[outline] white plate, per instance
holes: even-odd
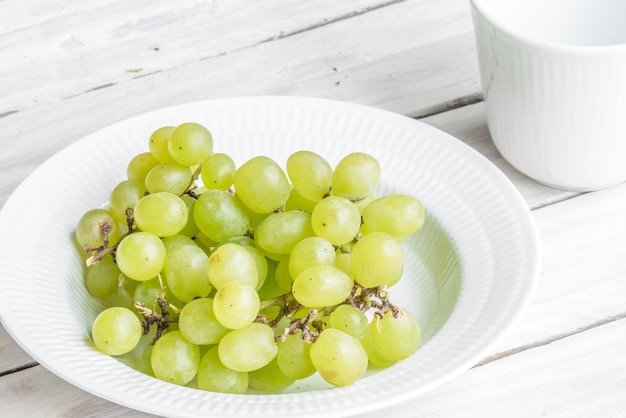
[[[452,379],[489,354],[513,326],[529,302],[538,277],[540,261],[538,235],[526,204],[507,178],[482,156],[451,136],[410,118],[363,106],[319,99],[275,97],[255,97],[213,100],[163,109],[134,117],[91,134],[48,159],[17,188],[0,212],[0,319],[12,337],[38,362],[65,380],[100,397],[144,412],[172,416],[322,416],[345,416],[387,407],[425,392]],[[82,281],[82,263],[71,241],[72,228],[85,210],[105,204],[111,189],[125,177],[126,164],[134,154],[146,151],[149,134],[161,125],[173,125],[192,120],[206,125],[214,134],[216,151],[229,153],[239,165],[252,156],[267,154],[283,166],[289,154],[302,148],[318,152],[333,165],[348,152],[361,151],[375,155],[382,167],[381,195],[395,192],[412,194],[423,202],[428,215],[426,227],[405,243],[407,264],[404,278],[391,291],[391,301],[409,308],[423,325],[424,343],[416,354],[392,367],[369,373],[352,386],[332,389],[317,376],[301,381],[279,395],[228,395],[211,393],[161,382],[129,368],[130,361],[122,362],[97,352],[90,343],[90,325],[101,307],[86,294]]]

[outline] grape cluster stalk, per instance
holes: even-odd
[[[333,386],[348,386],[362,377],[369,366],[388,367],[412,355],[419,347],[421,334],[418,322],[408,309],[391,303],[392,288],[401,280],[404,270],[403,240],[421,229],[426,215],[419,199],[405,194],[377,195],[382,169],[374,156],[359,151],[345,155],[334,167],[314,151],[302,150],[289,155],[284,168],[268,156],[257,156],[239,165],[227,154],[214,151],[213,134],[202,124],[190,122],[157,128],[148,139],[148,149],[129,160],[126,177],[112,189],[107,205],[89,210],[77,221],[74,238],[85,257],[85,286],[90,295],[107,306],[92,323],[93,345],[105,354],[120,357],[141,349],[142,371],[158,379],[184,386],[194,381],[200,390],[239,394],[255,391],[277,392],[316,373]],[[149,344],[139,344],[142,336],[153,339]]]

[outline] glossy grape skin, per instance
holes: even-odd
[[[345,301],[350,295],[354,285],[353,279],[347,274],[333,266],[323,265],[316,265],[301,272],[292,285],[292,291],[295,298],[300,304],[311,308],[337,305]]]
[[[146,177],[150,170],[156,166],[158,162],[150,152],[144,152],[137,155],[131,159],[127,166],[127,178],[130,180],[140,180],[144,181]]]
[[[208,345],[217,344],[230,330],[219,323],[215,316],[213,308],[213,298],[199,298],[191,301],[184,306],[179,317],[179,329],[185,338],[190,342],[199,345]]]
[[[166,163],[175,162],[168,150],[168,143],[175,126],[163,126],[154,131],[149,138],[149,149],[155,160],[161,163]]]
[[[259,369],[249,372],[249,387],[264,392],[276,392],[288,387],[295,382],[295,379],[289,377],[282,372],[278,365],[276,356],[271,362]]]
[[[244,372],[248,372],[259,369],[269,363],[276,355],[278,350],[274,339],[274,333],[271,327],[260,323],[254,322],[242,328],[231,331],[223,337],[218,346],[219,354],[220,359],[225,366],[233,370]]]
[[[213,306],[213,312],[218,322],[224,326],[231,329],[239,329],[244,327],[251,323],[256,319],[259,312],[260,304],[260,300],[257,292],[255,288],[249,285],[243,285],[235,282],[231,282],[218,289],[214,297]]]
[[[165,247],[160,238],[153,234],[146,232],[136,232],[127,236],[119,243],[116,253],[116,258],[118,266],[124,275],[134,280],[141,281],[149,280],[157,276],[163,268],[165,262],[166,252]]]
[[[369,331],[371,339],[372,345],[379,354],[384,358],[390,360],[401,360],[406,358],[412,354],[418,349],[421,337],[421,333],[419,325],[414,316],[407,309],[401,309],[400,313],[396,318],[390,310],[386,312],[382,318],[375,316],[369,326]]]
[[[287,335],[285,340],[278,343],[277,363],[282,372],[287,376],[293,379],[303,379],[314,374],[316,370],[310,358],[310,351],[312,344],[303,340],[300,332]]]
[[[208,157],[204,162],[201,169],[201,179],[204,185],[208,189],[217,189],[226,190],[233,185],[234,174],[236,170],[236,165],[232,158],[228,155],[223,153],[215,153]]]
[[[310,201],[317,202],[330,192],[333,172],[331,165],[325,159],[315,152],[303,150],[291,154],[287,160],[286,167],[288,175],[294,187],[302,197]]]
[[[350,335],[357,339],[362,339],[367,330],[369,323],[367,318],[361,310],[349,305],[339,305],[329,314],[329,327],[337,329]]]
[[[77,223],[75,230],[75,237],[78,244],[82,247],[89,247],[96,248],[103,245],[105,234],[104,236],[103,226],[107,225],[111,228],[108,234],[108,244],[111,245],[115,244],[119,238],[120,230],[119,225],[108,210],[99,208],[89,210],[83,214]]]
[[[185,339],[180,331],[170,331],[163,335],[154,345],[151,357],[151,364],[155,377],[164,381],[180,385],[185,385],[191,381],[196,375],[200,361],[200,351],[198,346],[189,342]]]
[[[381,172],[380,166],[377,160],[372,156],[362,152],[354,152],[343,157],[335,167],[333,173],[331,194],[337,196],[341,196],[352,201],[356,201],[364,198],[375,191],[380,180]]]
[[[117,356],[125,354],[129,352],[135,348],[139,342],[143,331],[141,324],[137,316],[129,309],[122,307],[112,307],[104,310],[97,316],[92,326],[92,337],[95,345],[99,350],[108,355]]]
[[[350,385],[362,377],[367,369],[368,361],[367,354],[359,341],[353,337],[341,331],[331,328],[327,328],[322,331],[310,350],[311,361],[324,380],[336,386],[345,386]]]
[[[126,180],[119,183],[112,191],[109,200],[109,210],[114,219],[121,224],[127,224],[127,209],[134,210],[135,206],[140,199],[144,197],[147,191],[144,181],[135,179],[136,180]]]
[[[172,250],[166,255],[163,270],[167,284],[169,289],[175,297],[184,302],[189,302],[195,298],[207,296],[213,288],[207,272],[208,256],[202,249],[194,245],[183,245]]]
[[[382,231],[398,237],[407,236],[416,232],[422,227],[425,219],[425,213],[424,208],[420,201],[413,197],[408,195],[387,195],[374,200],[367,205],[362,212],[363,222],[363,230],[368,233],[378,231]]]
[[[194,166],[200,164],[210,156],[213,149],[213,138],[211,133],[207,128],[200,124],[193,122],[186,122],[177,126],[172,132],[168,142],[168,150],[173,159],[180,164],[187,166]]]
[[[282,255],[286,255],[290,253],[297,243],[303,239],[315,235],[311,223],[311,215],[305,212],[299,211],[289,211],[272,214],[261,223],[255,231],[255,240],[257,245],[260,249],[273,254]]]
[[[158,164],[147,173],[145,180],[145,185],[149,193],[166,192],[171,193],[178,196],[184,193],[190,187],[192,180],[192,173],[190,167],[173,162],[168,163],[162,163]]]
[[[199,364],[197,376],[197,380],[199,389],[214,392],[236,394],[245,394],[248,388],[249,377],[248,372],[239,372],[228,368],[219,360],[218,346],[212,346],[202,358]]]
[[[352,241],[358,233],[361,223],[361,216],[357,207],[350,201],[344,197],[336,196],[330,196],[317,203],[311,215],[311,225],[316,235],[325,239],[334,245],[340,246]]]
[[[186,204],[181,198],[171,193],[165,192],[151,193],[139,200],[134,209],[134,219],[136,224],[139,229],[145,232],[149,232],[161,237],[165,237],[177,234],[186,226],[189,215]]]
[[[88,291],[92,296],[99,298],[104,298],[116,294],[119,283],[119,277],[121,273],[119,269],[110,256],[107,256],[99,261],[98,263],[90,267],[85,278],[85,284]]]
[[[305,238],[298,242],[291,251],[288,262],[289,272],[292,277],[296,277],[304,270],[309,267],[322,264],[329,265],[334,265],[336,256],[335,250],[331,243],[322,238],[314,236]]]
[[[213,251],[208,259],[207,270],[209,279],[214,287],[218,289],[232,282],[248,285],[256,288],[259,276],[256,261],[246,247],[233,243],[226,243],[219,246]]]
[[[289,196],[291,189],[287,176],[282,169],[276,162],[269,158],[264,156],[258,156],[247,161],[235,171],[233,182],[235,190],[237,194],[245,205],[253,211],[262,214],[268,214],[273,212],[285,204]]]
[[[391,235],[384,232],[374,232],[364,236],[356,243],[352,249],[350,264],[350,270],[355,281],[364,287],[368,288],[372,288],[384,285],[390,287],[397,283],[400,279],[402,275],[404,266],[403,261],[403,251],[401,245],[396,238]]]
[[[218,243],[222,242],[232,237],[244,235],[248,228],[250,221],[244,211],[231,194],[223,190],[207,190],[200,196],[195,204],[193,216],[196,224],[200,231],[210,239]]]

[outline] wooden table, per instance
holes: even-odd
[[[537,184],[506,164],[494,147],[488,133],[481,95],[472,23],[467,0],[269,0],[265,1],[217,0],[86,1],[82,0],[5,0],[0,3],[0,206],[29,173],[54,153],[91,132],[115,122],[160,107],[217,97],[259,95],[287,95],[321,97],[363,104],[410,116],[454,135],[486,156],[512,180],[531,208],[541,236],[543,264],[538,290],[525,316],[500,347],[474,367],[452,381],[415,399],[386,410],[384,416],[465,417],[626,416],[626,185],[584,194],[555,190]],[[0,326],[0,416],[141,416],[145,415],[92,396],[56,377],[29,357]]]

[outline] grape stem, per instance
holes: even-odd
[[[121,242],[122,238],[134,232],[134,225],[133,210],[130,208],[126,208],[126,218],[128,231],[124,236],[120,238],[116,244],[109,246],[109,235],[112,229],[112,225],[107,222],[101,223],[101,228],[103,239],[103,244],[97,247],[85,246],[84,249],[85,252],[94,252],[86,261],[87,268],[88,267],[95,265],[103,258],[110,253],[114,258],[118,243]]]
[[[157,299],[156,299],[160,312],[159,314],[154,308],[147,308],[144,303],[140,301],[135,301],[134,306],[143,317],[145,319],[142,321],[143,335],[148,335],[152,326],[156,325],[157,327],[155,335],[153,339],[153,345],[160,338],[165,330],[169,327],[169,323],[176,322],[178,321],[178,316],[172,316],[169,311],[168,307],[173,306],[168,303],[165,293],[165,287],[159,274],[158,276],[161,287],[157,292]]]

